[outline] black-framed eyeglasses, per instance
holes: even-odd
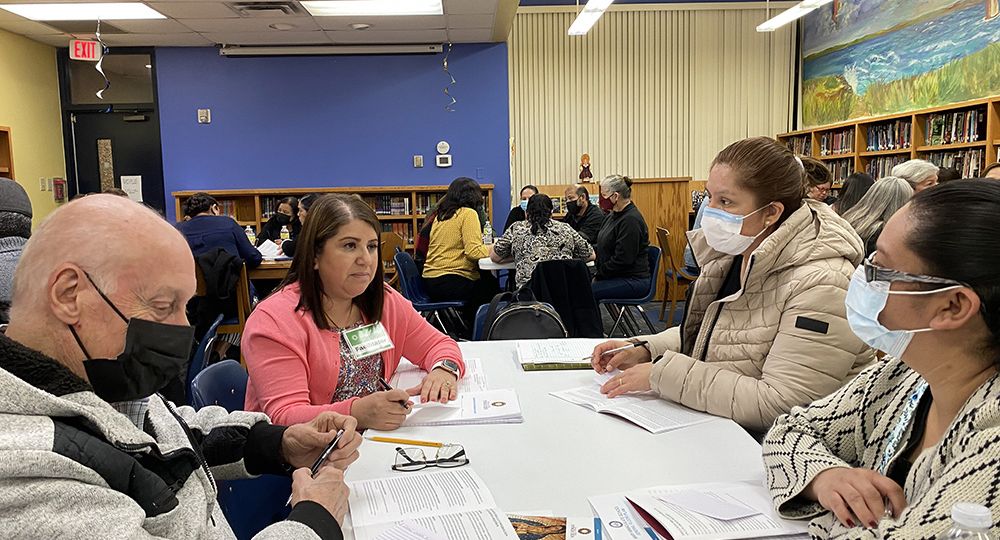
[[[428,467],[453,468],[463,466],[470,463],[463,446],[454,444],[446,444],[437,449],[434,459],[428,460],[421,448],[407,448],[397,447],[395,463],[391,468],[396,471],[407,472],[419,471]]]
[[[901,271],[880,267],[871,261],[877,252],[873,252],[872,255],[865,259],[863,263],[866,281],[870,283],[875,281],[888,282],[901,282],[938,285],[947,286],[964,286],[969,287],[969,285],[958,281],[940,277],[917,274],[913,274]]]

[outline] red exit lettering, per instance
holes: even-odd
[[[100,54],[97,42],[93,41],[79,40],[72,40],[70,44],[70,58],[76,60],[95,61],[99,59]]]

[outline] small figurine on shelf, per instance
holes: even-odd
[[[585,153],[581,156],[581,165],[580,163],[581,171],[579,177],[580,181],[585,183],[590,182],[593,176],[590,170],[590,158],[589,154]]]

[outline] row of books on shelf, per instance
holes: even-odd
[[[801,136],[795,136],[791,137],[786,140],[786,146],[794,153],[800,155],[811,155],[812,149],[812,144],[811,135],[803,135]]]
[[[377,215],[407,215],[411,214],[411,200],[409,196],[378,195],[376,196],[366,196],[362,198],[371,206]]]
[[[985,110],[977,109],[955,112],[930,114],[926,120],[925,144],[930,145],[937,145],[976,142],[981,140],[985,133],[985,121],[986,117]]]
[[[218,204],[223,215],[225,215],[236,219],[236,205],[234,200],[217,200]]]
[[[435,207],[444,196],[444,193],[418,193],[417,196],[416,211],[421,214],[427,214]]]
[[[870,152],[901,149],[912,147],[912,120],[908,119],[901,119],[890,123],[876,124],[868,126],[867,131],[867,145],[866,150]]]
[[[285,198],[285,196],[262,196],[260,198],[261,212],[264,219],[268,219],[276,213],[281,199]]]
[[[963,178],[973,178],[978,177],[985,161],[985,150],[981,148],[973,148],[973,149],[953,151],[935,152],[928,153],[927,160],[939,167],[953,168],[959,171]]]
[[[833,175],[834,181],[833,183],[835,188],[839,187],[847,177],[854,173],[854,161],[850,159],[845,160],[838,160],[827,163],[827,165]]]
[[[703,201],[707,196],[707,191],[703,190],[697,190],[691,192],[692,200],[692,211],[697,212],[701,205]]]
[[[820,155],[823,156],[852,153],[854,150],[855,132],[853,127],[824,133],[820,136]]]
[[[394,232],[404,239],[409,244],[414,244],[414,233],[412,224],[407,222],[386,222],[381,224],[383,232]]]
[[[866,166],[866,172],[874,178],[877,179],[891,175],[891,170],[897,165],[909,160],[909,156],[903,155],[892,155],[890,156],[881,156],[871,159]]]

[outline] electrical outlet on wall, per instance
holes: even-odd
[[[424,162],[423,155],[413,155],[413,167],[416,168],[421,168],[424,166]]]
[[[39,179],[39,190],[43,192],[47,190],[48,183],[46,179],[47,178],[41,177]]]
[[[198,109],[197,114],[198,124],[211,124],[211,113],[210,109],[205,109]]]

